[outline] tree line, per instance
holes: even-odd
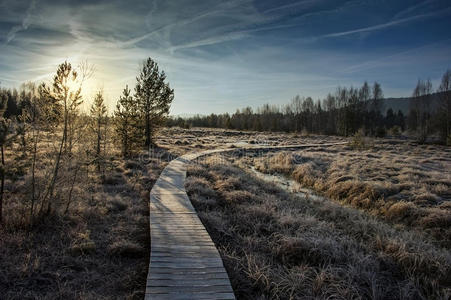
[[[254,110],[250,107],[239,109],[234,114],[212,114],[205,116],[198,115],[188,118],[179,117],[168,120],[167,126],[223,128],[241,130],[266,131],[300,132],[317,134],[350,136],[361,130],[365,135],[381,137],[389,133],[396,135],[405,132],[415,135],[420,142],[424,142],[429,135],[437,134],[443,143],[450,142],[450,114],[451,73],[448,69],[444,74],[440,85],[437,90],[439,101],[438,105],[431,105],[434,94],[430,80],[425,81],[419,80],[413,92],[409,112],[406,117],[401,110],[395,111],[390,108],[384,113],[384,95],[380,84],[376,82],[371,86],[366,82],[359,88],[338,87],[334,94],[328,94],[326,98],[314,101],[311,97],[294,97],[289,104],[280,106],[266,104]]]
[[[26,177],[24,202],[29,206],[28,218],[31,225],[38,218],[59,211],[67,212],[72,202],[72,192],[75,184],[80,177],[81,172],[96,172],[103,181],[108,160],[110,144],[119,146],[124,157],[151,145],[153,136],[157,127],[162,125],[169,112],[169,108],[174,96],[174,91],[167,82],[164,71],[160,71],[156,62],[149,57],[143,64],[137,79],[133,96],[127,85],[117,103],[116,108],[112,116],[108,114],[102,89],[97,92],[88,113],[81,112],[80,108],[84,100],[82,96],[83,83],[91,78],[95,69],[85,62],[76,67],[67,62],[60,64],[50,84],[24,83],[19,90],[0,88],[0,149],[1,153],[0,176],[0,225],[2,221],[2,210],[4,194],[5,176],[18,171],[19,166]],[[8,170],[6,162],[5,149],[20,152],[19,160],[8,166],[15,165],[14,170]]]

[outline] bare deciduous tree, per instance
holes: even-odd
[[[449,145],[451,144],[451,70],[448,69],[442,77],[441,83],[438,89],[439,95],[438,117],[439,125],[439,130],[441,134],[442,141]]]
[[[430,80],[424,81],[419,79],[415,88],[412,96],[413,98],[411,102],[410,113],[414,116],[415,124],[415,128],[414,128],[417,138],[420,143],[424,143],[427,137],[430,130],[430,106],[432,90],[432,84]]]
[[[54,102],[60,104],[63,109],[63,127],[61,141],[55,158],[53,170],[48,186],[41,205],[41,212],[43,212],[45,205],[47,213],[51,211],[52,198],[54,194],[54,190],[60,167],[61,159],[63,154],[70,154],[72,140],[68,141],[68,131],[70,127],[70,122],[75,122],[75,115],[79,106],[82,102],[81,93],[81,85],[77,85],[78,72],[72,68],[71,64],[66,61],[58,66],[57,72],[53,79],[53,88],[51,89],[43,84],[41,92],[45,98],[53,99],[49,102]]]

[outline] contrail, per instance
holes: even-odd
[[[11,28],[7,35],[6,42],[7,43],[11,42],[15,37],[18,32],[25,30],[31,25],[31,19],[32,13],[36,5],[36,0],[32,0],[26,12],[26,14],[23,20],[21,25],[17,25]]]

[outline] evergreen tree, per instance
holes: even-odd
[[[92,127],[91,127],[94,132],[96,141],[95,144],[95,160],[97,165],[98,171],[100,171],[102,158],[101,151],[101,147],[102,143],[105,143],[105,128],[107,120],[107,109],[104,103],[104,98],[101,90],[96,95],[93,103],[91,107],[90,112],[93,122]]]
[[[10,120],[9,120],[4,117],[7,107],[8,99],[3,93],[0,97],[0,156],[1,154],[0,161],[0,224],[2,223],[3,207],[4,186],[5,180],[5,164],[4,149],[6,144],[8,144],[13,137],[11,128],[11,124]]]
[[[3,201],[4,187],[5,173],[4,152],[4,148],[6,141],[8,133],[8,125],[7,120],[3,117],[6,110],[6,106],[8,101],[7,95],[2,94],[0,100],[0,148],[1,154],[0,177],[1,182],[0,185],[0,224],[2,223],[3,209]]]
[[[142,132],[138,126],[139,117],[138,104],[136,100],[130,95],[130,90],[127,85],[117,103],[116,108],[114,112],[114,121],[115,131],[118,138],[120,142],[122,150],[122,154],[125,158],[130,155],[133,148],[138,142]]]
[[[145,143],[146,148],[152,144],[152,136],[158,126],[162,125],[169,112],[170,105],[174,97],[174,92],[165,81],[166,77],[164,70],[160,72],[157,63],[149,57],[143,64],[142,69],[137,79],[137,83],[135,89],[135,96],[138,103],[141,116],[143,122]]]

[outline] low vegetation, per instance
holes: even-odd
[[[51,84],[23,84],[20,92],[0,89],[0,145],[1,149],[0,234],[0,299],[142,299],[144,295],[150,248],[148,209],[148,193],[172,154],[154,144],[155,129],[163,122],[173,98],[173,91],[165,81],[166,77],[150,57],[143,64],[136,87],[137,92],[134,96],[126,95],[119,100],[114,116],[108,116],[102,90],[96,93],[88,114],[81,111],[83,83],[93,75],[93,68],[86,64],[73,67],[68,61],[59,65]],[[152,151],[143,151],[151,147]]]
[[[58,182],[63,187],[58,195],[62,201],[62,207],[55,206],[52,213],[40,218],[35,218],[30,229],[29,217],[27,175],[19,176],[15,179],[7,181],[4,214],[4,223],[0,230],[0,289],[3,299],[59,299],[63,298],[96,299],[143,299],[149,259],[150,244],[148,214],[148,193],[164,165],[160,160],[153,159],[139,165],[135,162],[137,158],[123,159],[117,152],[108,157],[109,162],[104,179],[100,178],[94,165],[82,170],[73,185],[71,205],[65,213],[69,186],[63,181]],[[61,172],[61,178],[71,178],[70,170]],[[42,170],[36,172],[37,177],[46,176]]]
[[[200,151],[208,149],[233,147],[234,148],[254,146],[275,146],[299,144],[324,143],[342,142],[347,141],[347,138],[335,136],[305,135],[292,133],[270,132],[243,131],[228,129],[204,128],[196,128],[186,129],[178,127],[173,127],[169,128],[162,128],[156,138],[156,142],[159,146],[170,149],[172,153],[180,155],[188,151]]]
[[[240,299],[298,299],[302,298],[367,299],[443,299],[451,297],[451,256],[449,252],[430,242],[426,235],[404,228],[393,226],[366,213],[331,201],[298,197],[281,189],[270,183],[259,180],[240,168],[232,162],[213,156],[189,168],[186,186],[190,198],[203,222],[218,248],[230,277],[236,296]]]
[[[304,186],[312,189],[342,203],[361,209],[407,228],[414,227],[431,235],[441,245],[451,249],[451,172],[451,154],[448,149],[442,146],[423,146],[400,140],[372,140],[356,135],[348,145],[339,145],[331,147],[315,147],[293,152],[280,152],[262,156],[249,156],[242,159],[240,163],[250,166],[255,166],[257,170],[267,173],[278,173],[291,177]]]

